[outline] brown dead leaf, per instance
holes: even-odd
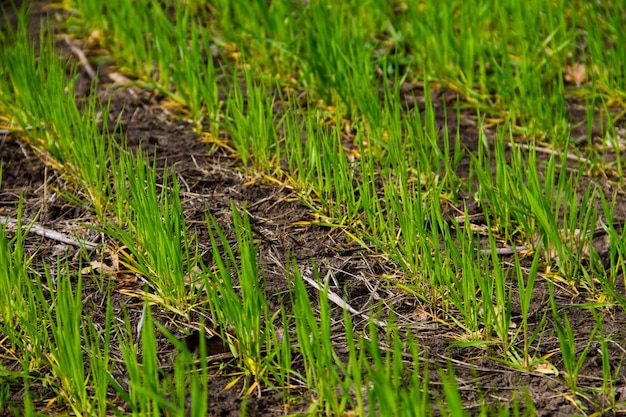
[[[119,73],[114,72],[108,74],[109,79],[118,85],[125,85],[129,84],[133,81]]]
[[[572,65],[566,65],[565,70],[564,77],[565,81],[572,83],[578,87],[585,81],[586,77],[586,70],[584,64],[580,63],[575,63]]]
[[[95,29],[89,36],[87,40],[87,44],[89,48],[95,48],[101,45],[102,41],[104,40],[105,36],[102,30],[98,29]]]
[[[545,363],[539,363],[532,367],[532,371],[539,374],[546,375],[558,375],[558,372],[555,367],[551,364],[547,362],[543,362]]]
[[[85,267],[81,270],[81,274],[87,274],[92,272],[92,270],[95,272],[101,272],[101,274],[107,276],[115,274],[117,271],[116,269],[102,262],[98,261],[92,261],[89,266]]]

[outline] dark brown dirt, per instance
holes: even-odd
[[[337,282],[331,289],[344,297],[347,303],[361,311],[380,308],[381,304],[376,298],[386,300],[386,308],[394,310],[402,328],[411,329],[419,340],[424,362],[429,364],[434,396],[441,395],[441,381],[437,372],[452,360],[464,403],[470,413],[477,413],[482,402],[509,403],[513,397],[529,396],[539,416],[562,416],[598,412],[605,399],[596,397],[591,393],[602,388],[602,359],[598,344],[593,341],[580,373],[579,386],[585,395],[574,397],[560,376],[517,371],[489,358],[496,356],[493,351],[454,346],[460,332],[433,319],[418,299],[392,290],[382,276],[394,274],[393,265],[377,254],[359,248],[339,230],[305,223],[314,219],[311,211],[300,203],[293,191],[246,177],[237,161],[225,151],[201,142],[190,124],[161,105],[159,97],[135,87],[111,89],[107,66],[99,68],[100,80],[97,94],[105,100],[111,99],[110,127],[120,118],[130,150],[139,148],[157,160],[161,172],[165,165],[174,168],[181,186],[181,197],[190,233],[196,234],[201,251],[209,253],[210,243],[205,224],[206,211],[212,212],[229,238],[233,238],[231,202],[241,210],[246,206],[258,247],[258,262],[262,270],[270,306],[275,311],[291,289],[283,266],[294,258],[302,271],[317,265],[322,276],[333,267]],[[0,132],[0,159],[2,167],[2,187],[0,191],[0,215],[15,217],[19,200],[23,200],[23,218],[59,232],[70,231],[86,234],[91,241],[99,242],[99,236],[77,225],[96,222],[90,213],[65,200],[58,191],[67,187],[61,175],[45,165],[37,155],[15,135]],[[117,249],[113,241],[86,259],[77,248],[30,234],[27,240],[27,250],[40,268],[67,260],[74,271],[92,261],[110,262],[110,253]],[[264,387],[261,397],[252,396],[247,399],[247,415],[269,416],[305,412],[308,406],[309,392],[292,392],[296,400],[286,398],[280,393]],[[210,416],[237,416],[242,406],[241,383],[225,390],[232,378],[214,366],[210,381]],[[603,331],[611,337],[608,345],[611,370],[617,385],[625,384],[626,374],[623,366],[626,317],[623,311],[606,309]],[[142,283],[132,277],[116,276],[111,297],[115,315],[121,317],[125,308],[134,324],[141,314],[142,306],[119,290],[142,290]],[[100,308],[106,293],[97,281],[85,277],[83,284],[85,314],[104,327],[105,314]],[[585,349],[596,321],[590,309],[573,308],[566,310],[581,352]],[[539,326],[545,315],[548,329],[552,329],[547,282],[539,281],[536,286],[529,319],[531,326]],[[547,330],[535,355],[545,357],[561,371],[560,347],[555,333]],[[463,112],[459,121],[463,143],[469,152],[477,150],[476,117]],[[439,124],[443,129],[446,116],[452,138],[457,125],[455,111],[444,114],[444,102],[456,103],[456,94],[441,91],[437,96]],[[183,340],[193,326],[157,309],[154,318]],[[562,307],[586,302],[587,294],[578,294],[570,288],[556,288],[557,304]],[[42,382],[36,380],[31,386],[37,408],[44,413],[54,413],[45,406],[51,392]],[[170,365],[174,346],[162,336],[157,349],[165,369]],[[406,86],[404,104],[418,106],[423,100],[423,91],[413,86]],[[89,93],[89,77],[81,71],[77,92],[78,100]],[[616,221],[626,221],[626,200],[618,201]],[[458,207],[466,203],[472,214],[482,213],[469,195]],[[610,195],[610,184],[607,178],[590,178]],[[111,348],[112,361],[124,362],[115,340]],[[21,386],[15,385],[10,397],[16,405],[21,402]],[[513,322],[521,323],[520,305],[513,305]],[[123,366],[117,366],[113,376],[121,381],[125,378]],[[577,104],[572,102],[572,117],[584,119]],[[470,168],[466,157],[458,169],[462,177]],[[312,287],[309,293],[315,306],[319,294]],[[335,306],[334,317],[340,322],[343,310]],[[12,370],[16,365],[2,357],[4,367]],[[36,7],[32,21],[38,21],[43,12]],[[359,318],[355,317],[357,332],[365,332]],[[511,287],[516,300],[516,278],[511,277]],[[337,347],[341,351],[342,333],[336,333]],[[585,138],[588,133],[580,129],[577,134]],[[60,44],[60,54],[70,53]],[[295,357],[294,369],[302,366]],[[503,262],[512,262],[513,258],[503,257]],[[119,401],[120,410],[127,407]]]

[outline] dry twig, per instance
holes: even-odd
[[[36,234],[40,236],[78,247],[85,247],[88,249],[92,249],[97,248],[98,244],[74,238],[74,237],[49,229],[37,224],[30,225],[22,225],[22,227],[28,231]],[[6,224],[10,228],[14,230],[19,226],[17,221],[6,216],[0,216],[0,223]]]

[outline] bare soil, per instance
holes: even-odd
[[[277,310],[290,287],[285,267],[294,258],[302,271],[309,271],[316,264],[322,276],[332,267],[336,281],[331,290],[341,295],[348,304],[360,311],[379,311],[384,304],[383,315],[393,310],[403,328],[410,329],[419,341],[424,364],[429,366],[434,398],[442,393],[438,371],[453,363],[464,403],[470,413],[476,413],[483,402],[508,403],[516,394],[520,399],[527,392],[540,416],[565,416],[577,414],[599,412],[607,400],[594,395],[594,391],[602,388],[602,359],[599,345],[592,347],[580,373],[580,387],[586,394],[576,398],[577,406],[561,377],[514,370],[490,358],[489,352],[475,348],[450,348],[462,332],[434,319],[429,308],[417,299],[394,288],[385,277],[396,272],[393,264],[379,254],[360,248],[339,230],[305,223],[313,220],[313,215],[292,190],[246,177],[238,161],[223,149],[201,142],[189,122],[162,105],[161,97],[135,87],[111,89],[110,68],[104,65],[96,69],[99,73],[98,95],[104,100],[111,100],[110,127],[120,118],[130,149],[140,149],[157,160],[160,173],[165,165],[174,168],[181,186],[181,198],[187,223],[197,239],[208,263],[211,259],[210,243],[205,224],[207,210],[214,215],[229,237],[233,239],[231,201],[240,209],[247,208],[258,247],[258,259],[271,308]],[[81,224],[95,223],[92,213],[64,199],[58,190],[72,189],[62,175],[50,168],[15,134],[0,133],[0,158],[2,169],[0,196],[0,215],[15,218],[19,201],[23,201],[23,220],[36,222],[46,228],[68,234],[83,230],[95,243],[105,243],[86,258],[73,246],[32,234],[28,235],[26,249],[39,268],[67,261],[78,275],[81,267],[93,261],[111,262],[111,254],[118,250],[116,242],[102,241],[98,234],[84,230]],[[227,362],[213,366],[210,378],[210,416],[238,416],[242,404],[241,383],[225,390],[230,380]],[[247,415],[272,416],[306,411],[313,394],[303,390],[288,398],[266,387],[259,396],[253,395],[247,399]],[[606,311],[604,330],[615,342],[608,345],[615,385],[623,386],[626,376],[623,365],[626,330],[626,316],[622,310]],[[141,315],[142,304],[125,294],[133,290],[142,291],[142,281],[129,277],[118,277],[111,296],[115,315],[127,308],[133,321]],[[85,276],[83,280],[84,310],[104,327],[105,313],[100,308],[107,295],[98,281]],[[576,334],[577,348],[584,349],[596,320],[589,309],[574,308],[568,311],[568,317]],[[551,322],[547,283],[538,281],[528,320],[537,326],[544,315]],[[468,112],[461,112],[461,140],[469,152],[476,150],[478,134],[475,117]],[[157,309],[154,317],[183,340],[193,333],[193,325]],[[440,91],[436,95],[439,125],[443,128],[446,117],[453,138],[457,124],[455,111],[444,115],[444,104],[457,102],[455,93]],[[537,356],[552,355],[550,361],[562,371],[557,334],[546,332]],[[52,394],[40,380],[31,386],[39,412],[50,414],[63,411],[49,408],[46,404]],[[564,287],[557,290],[557,305],[566,306],[585,302],[587,295]],[[168,369],[176,349],[162,336],[158,348],[163,368]],[[405,102],[418,108],[424,92],[417,87],[407,85]],[[77,99],[88,96],[90,80],[81,68]],[[483,211],[468,195],[455,205],[460,208],[467,204],[476,215]],[[626,200],[620,199],[616,208],[616,221],[626,221]],[[12,385],[11,401],[19,405],[23,394],[22,385]],[[614,194],[607,178],[586,178],[599,184],[609,196]],[[334,341],[340,353],[345,339],[340,326],[335,326]],[[114,363],[124,363],[114,338],[110,353]],[[34,30],[45,12],[38,6],[32,16]],[[366,333],[362,318],[354,317],[357,332]],[[461,163],[458,174],[462,177],[469,171],[468,159]],[[513,322],[521,322],[520,306],[514,305]],[[114,377],[124,381],[124,367],[117,365]],[[577,103],[572,103],[572,120],[586,116],[577,112]],[[334,305],[334,319],[341,323],[343,311]],[[14,370],[18,365],[2,357],[3,366]],[[71,57],[66,44],[59,43],[60,54]],[[319,293],[310,287],[311,300],[316,305]],[[126,405],[118,398],[116,406],[125,411]],[[516,298],[515,278],[510,281]],[[450,205],[448,216],[457,215]],[[502,262],[511,262],[513,258],[504,256]],[[296,356],[293,368],[301,367]]]

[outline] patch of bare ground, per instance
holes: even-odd
[[[514,396],[530,398],[540,416],[565,416],[580,413],[583,407],[587,413],[596,412],[605,400],[588,394],[602,388],[602,359],[598,344],[587,345],[596,320],[590,310],[577,308],[567,312],[580,351],[590,348],[580,373],[579,385],[587,394],[574,400],[562,379],[554,375],[518,371],[493,360],[493,353],[482,349],[453,346],[463,332],[434,318],[436,314],[416,298],[401,292],[384,278],[396,274],[395,266],[381,255],[359,247],[339,230],[312,224],[313,214],[300,202],[294,190],[246,178],[238,162],[225,151],[200,141],[191,124],[165,107],[155,94],[133,87],[113,87],[108,67],[98,67],[99,85],[96,95],[111,102],[111,127],[119,120],[130,150],[141,149],[156,161],[161,173],[166,165],[174,168],[181,187],[181,199],[190,234],[194,234],[207,263],[211,262],[210,241],[206,225],[206,213],[211,212],[230,239],[235,239],[232,229],[232,205],[248,213],[258,251],[258,260],[271,308],[275,311],[290,298],[289,265],[294,260],[303,273],[312,277],[312,268],[316,264],[322,276],[331,275],[330,289],[358,312],[386,316],[393,310],[399,329],[410,330],[419,341],[423,362],[429,366],[434,398],[442,394],[442,382],[437,371],[452,362],[464,403],[470,413],[477,412],[483,402],[509,403]],[[64,177],[45,165],[41,158],[14,134],[3,131],[0,135],[0,159],[2,167],[2,187],[0,191],[0,215],[15,218],[21,200],[23,223],[35,222],[43,228],[69,236],[76,236],[98,245],[96,249],[83,253],[75,246],[32,233],[26,238],[26,251],[34,259],[33,268],[41,272],[45,263],[53,272],[60,261],[79,275],[83,267],[91,262],[113,263],[111,257],[120,247],[85,226],[97,224],[90,210],[65,199],[62,192],[70,187]],[[100,277],[83,276],[84,312],[103,329],[106,316],[102,308],[110,286],[114,317],[122,317],[125,308],[133,324],[139,321],[144,306],[126,294],[144,289],[142,281],[131,275],[117,274],[107,283],[100,282]],[[211,365],[209,403],[211,416],[238,416],[242,406],[241,383],[226,389],[232,379],[228,372],[236,369],[227,359]],[[274,416],[306,411],[313,394],[303,388],[294,390],[289,398],[274,390],[265,389],[247,399],[247,415]],[[626,318],[623,311],[607,311],[603,331],[612,336],[608,348],[611,370],[617,385],[626,381],[626,372],[623,367]],[[545,319],[552,330],[547,283],[539,281],[536,286],[528,319],[532,329]],[[185,322],[164,310],[155,309],[154,318],[183,340],[193,333],[194,322]],[[439,128],[444,129],[445,120],[453,138],[457,127],[456,112],[444,110],[444,103],[456,102],[456,95],[441,92],[436,98]],[[478,145],[477,122],[474,116],[461,111],[461,138],[467,152],[476,151]],[[547,331],[535,356],[548,358],[561,371],[560,347],[555,333]],[[60,410],[49,409],[50,390],[35,376],[30,389],[39,412],[51,414]],[[119,341],[113,337],[110,352],[114,378],[126,381]],[[165,373],[171,366],[176,348],[164,337],[159,337],[157,351]],[[564,306],[584,303],[587,296],[564,287],[556,290],[557,305]],[[342,308],[334,304],[333,316],[334,342],[338,352],[342,352],[345,338],[341,330]],[[404,101],[418,110],[424,90],[406,85]],[[82,66],[77,99],[89,94],[90,77]],[[21,385],[13,384],[9,401],[19,405],[24,393]],[[626,200],[620,199],[616,208],[616,221],[626,221]],[[471,215],[483,213],[469,195],[457,205],[468,205]],[[367,334],[364,317],[355,314],[356,333]],[[596,182],[609,196],[613,191],[608,179],[587,179]],[[129,411],[126,405],[110,391],[112,403],[121,411]],[[512,322],[522,321],[519,305],[513,304]],[[462,178],[470,169],[466,157],[458,167]],[[309,285],[311,300],[315,306],[320,293]],[[518,297],[516,279],[509,280],[514,300]],[[2,357],[2,365],[13,370],[16,364]],[[31,19],[37,22],[43,13],[37,8]],[[60,53],[73,55],[71,50],[60,44]],[[293,369],[302,369],[298,357],[294,357]],[[502,256],[502,263],[512,262],[512,257]],[[196,315],[207,316],[208,312],[196,311]],[[574,111],[572,118],[585,117]],[[458,214],[451,206],[449,216]],[[615,291],[624,296],[623,287]],[[413,361],[407,355],[407,367]]]

